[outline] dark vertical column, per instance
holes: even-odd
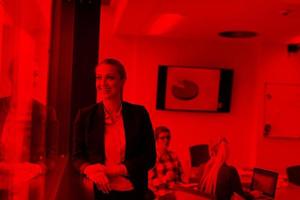
[[[61,154],[67,154],[68,152],[69,138],[70,128],[69,124],[71,123],[70,117],[71,103],[72,75],[73,57],[73,46],[75,2],[67,0],[53,0],[52,11],[52,22],[51,41],[49,65],[48,88],[48,105],[55,108],[59,127],[57,139],[58,153]]]
[[[70,145],[70,140],[74,119],[78,109],[90,104],[95,103],[96,99],[94,72],[94,67],[97,63],[98,59],[99,33],[100,19],[100,6],[101,0],[53,0],[52,32],[51,35],[50,62],[49,73],[48,104],[56,109],[57,116],[59,123],[59,136],[57,140],[60,154],[68,154]]]
[[[73,120],[79,108],[89,105],[96,102],[95,78],[94,77],[94,68],[98,61],[99,34],[100,18],[100,0],[80,0],[76,1],[75,8],[74,40],[73,68],[72,77],[73,77],[72,84],[72,94],[71,117]]]
[[[71,117],[71,121],[74,122],[76,114],[80,108],[96,103],[96,95],[94,69],[98,61],[99,34],[100,18],[100,0],[80,0],[76,1],[75,8],[74,39],[73,69],[72,76],[72,86]],[[70,139],[72,142],[72,133]]]

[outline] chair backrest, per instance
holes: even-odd
[[[300,185],[300,165],[294,165],[296,166],[291,166],[287,167],[286,171],[288,179],[288,181],[298,185]]]
[[[258,168],[254,168],[253,170],[253,174],[250,189],[253,190],[257,190],[261,192],[265,195],[274,198],[275,196],[276,189],[278,178],[278,173],[276,172],[271,171],[263,169]]]
[[[195,145],[190,147],[190,151],[191,165],[192,167],[196,167],[203,163],[207,162],[210,159],[209,152],[208,144],[198,144],[200,145]]]

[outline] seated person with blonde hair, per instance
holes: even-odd
[[[221,138],[215,143],[211,146],[210,150],[210,154],[211,158],[210,159],[205,166],[203,175],[200,180],[200,190],[215,196],[216,200],[229,200],[234,197],[238,197],[238,199],[252,199],[251,195],[244,192],[242,186],[239,175],[235,167],[228,165],[227,161],[229,157],[229,148],[227,138]]]
[[[150,170],[149,175],[149,188],[154,192],[157,197],[164,196],[166,191],[170,189],[174,183],[181,182],[182,180],[182,167],[180,162],[176,154],[169,149],[171,135],[170,130],[164,126],[160,126],[155,129],[156,148],[157,154],[157,158],[155,166]]]

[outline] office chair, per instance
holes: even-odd
[[[287,167],[286,171],[288,179],[288,181],[297,185],[300,185],[300,165],[294,165],[296,166],[291,166]]]
[[[210,159],[209,152],[209,148],[208,144],[201,144],[197,145],[191,146],[189,150],[190,150],[191,166],[193,167],[197,167],[201,164],[205,163]]]

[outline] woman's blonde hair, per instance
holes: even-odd
[[[222,137],[222,138],[218,139],[218,141],[212,145],[210,151],[211,157],[207,164],[206,164],[202,178],[200,180],[200,189],[206,193],[215,194],[216,190],[217,178],[219,171],[221,167],[227,160],[229,155],[228,142],[226,138]]]
[[[123,80],[127,79],[127,76],[125,66],[118,60],[114,58],[107,58],[103,60],[96,66],[96,68],[101,66],[103,64],[107,64],[112,66],[115,67],[122,81]]]

